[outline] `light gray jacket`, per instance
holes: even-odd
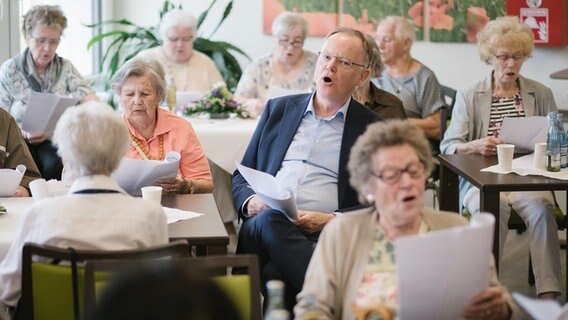
[[[457,92],[455,102],[452,113],[451,122],[445,133],[444,138],[440,145],[441,154],[455,154],[458,145],[482,138],[487,136],[490,120],[492,89],[492,73],[488,77]],[[539,82],[519,76],[520,87],[522,102],[526,117],[537,116],[545,116],[550,112],[557,111],[557,107],[551,90]],[[463,179],[460,179],[460,204],[465,194],[472,185],[467,182]]]

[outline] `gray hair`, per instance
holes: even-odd
[[[67,19],[62,11],[59,6],[55,5],[36,5],[29,9],[27,13],[23,16],[22,21],[22,31],[24,36],[30,36],[34,28],[39,25],[45,25],[49,27],[59,27],[61,34],[66,29],[67,25]]]
[[[392,23],[394,26],[394,33],[397,40],[403,41],[407,40],[410,41],[410,46],[415,40],[415,34],[414,25],[407,19],[403,17],[399,16],[388,16],[378,24],[380,25],[387,23]]]
[[[131,77],[136,77],[149,76],[153,87],[159,97],[162,101],[165,96],[166,85],[164,69],[158,61],[151,59],[134,58],[125,62],[111,79],[111,87],[119,97],[123,86],[127,79]]]
[[[128,131],[120,116],[116,114],[112,108],[104,103],[96,101],[90,101],[75,107],[68,108],[61,117],[56,126],[53,137],[53,142],[57,145],[59,154],[72,176],[77,177],[102,174],[109,175],[117,168],[128,149]]]
[[[300,28],[302,34],[302,38],[305,39],[307,35],[308,31],[308,26],[307,22],[302,15],[298,13],[288,12],[283,12],[277,16],[274,20],[272,24],[272,34],[278,37],[283,33],[289,31],[295,28]]]
[[[174,9],[169,11],[163,16],[159,27],[159,31],[162,39],[166,39],[168,31],[173,27],[183,27],[190,28],[193,32],[195,41],[195,35],[197,28],[197,21],[194,15],[190,11],[178,9]]]
[[[493,53],[493,49],[502,46],[509,46],[517,48],[527,56],[531,55],[534,48],[534,35],[529,26],[519,21],[518,17],[514,16],[508,16],[504,17],[501,17],[489,22],[485,26],[477,35],[478,48],[481,60],[488,63],[490,57]]]
[[[370,68],[372,63],[373,55],[374,55],[373,48],[377,46],[376,43],[373,45],[369,43],[367,38],[366,38],[365,34],[358,30],[352,28],[344,27],[339,27],[330,32],[326,37],[324,41],[328,39],[332,36],[336,34],[345,34],[354,37],[358,38],[361,42],[365,61],[365,68]]]
[[[359,137],[351,150],[348,165],[348,169],[350,176],[350,184],[359,192],[359,199],[361,203],[370,204],[366,198],[366,194],[368,194],[370,189],[369,181],[372,176],[374,155],[379,151],[384,148],[396,146],[408,145],[414,149],[419,159],[425,165],[425,176],[429,176],[433,167],[432,152],[428,141],[422,129],[403,120],[391,120],[374,123],[368,126],[364,134]]]
[[[374,38],[367,34],[364,34],[366,45],[369,49],[369,56],[368,65],[371,72],[371,77],[373,78],[379,76],[383,68],[383,64],[380,55],[380,51],[378,46]]]

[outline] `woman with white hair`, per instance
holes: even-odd
[[[239,82],[235,92],[237,98],[249,99],[246,104],[252,107],[251,113],[260,113],[263,109],[271,89],[280,88],[291,90],[310,90],[313,83],[313,77],[318,55],[303,49],[304,42],[308,31],[307,21],[299,13],[284,12],[276,17],[272,25],[272,33],[278,40],[277,44],[270,53],[257,59],[246,68]]]
[[[223,79],[214,62],[209,57],[202,53],[194,50],[193,43],[196,37],[197,23],[195,16],[190,12],[186,10],[174,9],[166,13],[162,18],[159,29],[162,42],[161,46],[148,49],[140,52],[137,57],[156,60],[161,64],[166,73],[166,80],[173,80],[177,91],[194,91],[202,93],[206,93],[210,91],[215,83],[222,82]]]
[[[167,243],[168,238],[165,214],[159,204],[129,196],[109,175],[117,168],[128,147],[128,132],[121,119],[109,106],[98,102],[89,102],[78,107],[69,108],[60,119],[55,130],[53,140],[58,145],[58,151],[67,169],[76,178],[67,194],[63,196],[37,202],[23,215],[17,237],[12,243],[7,255],[0,265],[0,310],[13,309],[19,300],[21,293],[22,248],[26,242],[30,242],[64,248],[72,247],[83,250],[125,250],[149,247]]]
[[[380,88],[396,95],[403,103],[406,115],[411,123],[420,127],[431,142],[436,141],[436,147],[440,139],[441,127],[440,109],[445,105],[441,95],[440,85],[433,71],[411,56],[411,48],[415,38],[414,27],[407,19],[397,16],[389,16],[379,23],[376,32],[376,41],[380,51],[380,56],[385,67],[376,81]]]

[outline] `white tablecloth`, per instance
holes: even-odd
[[[207,157],[224,170],[231,174],[235,171],[235,162],[240,162],[249,143],[251,137],[258,123],[258,119],[242,119],[236,118],[221,120],[212,120],[187,117],[186,119],[191,123],[195,131]]]
[[[7,214],[0,216],[0,261],[4,259],[14,238],[16,237],[20,219],[24,212],[33,204],[33,200],[30,196],[26,198],[0,198],[0,204],[7,209]]]

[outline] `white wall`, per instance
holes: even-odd
[[[413,56],[434,70],[442,84],[457,88],[476,81],[487,75],[490,70],[478,57],[476,46],[471,44],[416,42],[413,47]],[[275,43],[273,37],[262,34],[262,0],[235,0],[232,13],[212,39],[227,41],[242,49],[253,59],[271,50]],[[522,74],[543,83],[552,89],[559,108],[568,110],[568,80],[556,80],[549,77],[551,73],[568,67],[568,47],[561,48],[536,48],[533,54],[533,58],[529,59],[523,67]],[[158,13],[162,2],[154,0],[123,0],[115,1],[114,13],[116,18],[125,18],[130,19],[141,25],[150,25],[158,22]],[[201,36],[208,37],[220,18],[227,0],[219,0],[214,10],[201,28]],[[181,2],[184,8],[192,10],[197,16],[206,9],[210,1],[183,0],[175,2],[176,4]],[[322,38],[308,38],[304,47],[317,53],[322,43]],[[248,62],[245,58],[238,58],[242,66],[246,66]]]

